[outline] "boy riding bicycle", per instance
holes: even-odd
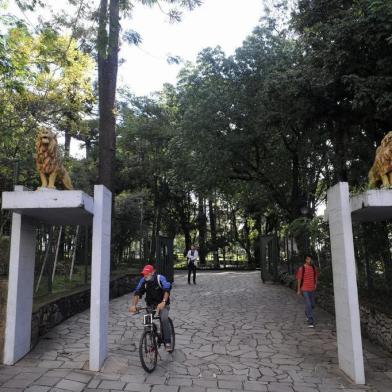
[[[146,296],[145,300],[148,307],[156,308],[156,310],[160,317],[163,331],[163,337],[166,351],[171,352],[171,339],[169,319],[168,315],[170,307],[170,295],[171,285],[163,275],[158,275],[152,265],[146,265],[141,272],[143,276],[140,280],[135,290],[132,304],[130,308],[130,313],[136,313],[139,300],[146,292]]]

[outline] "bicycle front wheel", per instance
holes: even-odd
[[[175,334],[174,325],[172,320],[169,316],[170,333],[171,339],[171,350],[168,352],[173,352],[173,351],[175,347]]]
[[[152,331],[144,331],[140,340],[139,347],[139,355],[141,363],[145,371],[149,373],[153,372],[157,364],[157,360],[158,350],[155,337]]]

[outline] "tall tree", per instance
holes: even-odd
[[[116,138],[115,127],[116,123],[115,112],[115,106],[117,79],[119,43],[120,25],[120,0],[101,0],[99,12],[98,43],[98,84],[99,106],[99,183],[103,184],[113,192],[113,179],[116,145]]]
[[[118,56],[120,45],[120,10],[125,14],[130,13],[134,5],[133,1],[107,0],[101,0],[99,10],[99,20],[97,41],[98,63],[99,116],[99,181],[114,192],[114,178],[113,180],[116,146],[116,129],[115,107],[118,64]],[[201,0],[165,0],[171,4],[178,4],[191,10],[196,6],[201,4]],[[140,42],[140,37],[136,32],[126,34],[127,40],[137,44]],[[171,10],[167,13],[172,20],[180,20],[182,14],[177,10]],[[159,0],[140,0],[141,3],[150,6],[155,4],[159,4]]]

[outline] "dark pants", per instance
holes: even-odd
[[[188,264],[188,283],[190,284],[191,273],[193,272],[193,283],[196,283],[196,267],[194,263],[190,262]]]
[[[163,339],[165,344],[170,344],[171,342],[171,338],[169,318],[169,307],[167,306],[162,310],[160,312],[160,317],[163,335]]]
[[[311,324],[313,324],[314,320],[313,315],[313,309],[315,305],[315,292],[313,291],[304,291],[303,294],[305,301],[306,304],[305,311],[308,321]]]

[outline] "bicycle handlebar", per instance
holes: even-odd
[[[145,310],[149,312],[150,313],[152,313],[152,311],[156,311],[156,309],[151,307],[136,307],[136,313],[134,314],[140,313],[140,311]]]

